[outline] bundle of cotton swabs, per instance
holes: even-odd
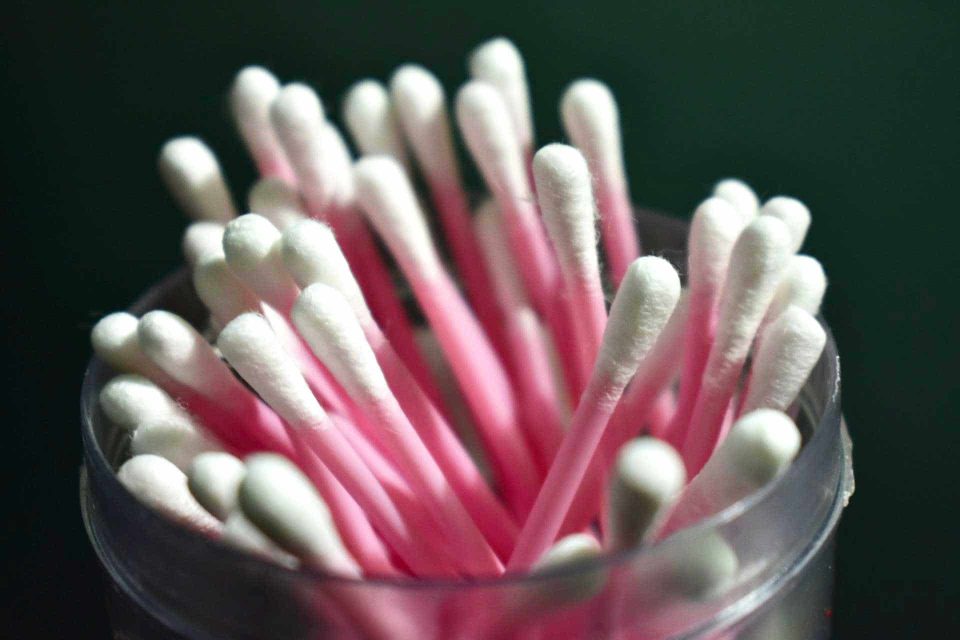
[[[196,137],[175,138],[161,148],[159,172],[178,204],[194,219],[182,241],[196,291],[211,315],[203,334],[172,312],[111,313],[92,329],[93,349],[119,373],[103,387],[99,403],[110,421],[130,431],[132,456],[117,472],[122,483],[144,503],[190,527],[281,563],[347,575],[467,578],[528,571],[551,564],[655,542],[757,491],[785,470],[800,448],[801,437],[788,413],[825,345],[825,332],[815,318],[827,283],[818,261],[798,254],[810,221],[808,209],[796,199],[775,196],[761,206],[752,190],[739,180],[722,180],[692,216],[685,288],[671,263],[641,254],[622,158],[618,109],[610,89],[596,80],[575,80],[562,95],[560,113],[570,144],[549,144],[536,151],[523,60],[510,41],[495,38],[476,49],[468,60],[471,78],[455,96],[455,122],[490,194],[475,205],[465,192],[444,90],[430,71],[415,65],[400,66],[388,83],[361,80],[346,93],[342,115],[358,160],[310,87],[300,83],[281,84],[263,67],[243,68],[228,93],[232,115],[261,176],[249,192],[247,214],[239,216],[214,154]],[[415,322],[395,281],[399,271],[426,323]],[[439,249],[429,216],[436,215],[446,251]]]

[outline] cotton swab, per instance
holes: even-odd
[[[170,140],[162,147],[158,161],[158,167],[161,177],[180,208],[192,219],[226,223],[236,215],[236,209],[216,158],[210,149],[200,140],[194,137],[181,137]]]
[[[265,178],[257,181],[250,190],[248,194],[248,204],[250,212],[262,215],[281,231],[306,217],[299,195],[295,188],[279,178]]]
[[[173,416],[187,417],[182,407],[155,383],[143,376],[132,374],[122,374],[113,378],[104,386],[99,395],[99,404],[107,418],[116,425],[131,432],[139,425],[149,420]]]
[[[191,419],[186,419],[180,416],[166,416],[166,417],[150,420],[140,425],[133,433],[130,443],[130,450],[133,455],[150,454],[158,455],[172,462],[179,468],[186,471],[196,456],[206,452],[223,450],[217,442],[207,435],[199,425]]]
[[[621,449],[617,458],[615,475],[610,490],[608,523],[605,529],[608,549],[621,550],[631,548],[643,542],[655,527],[658,521],[673,504],[686,484],[686,474],[682,459],[675,449],[664,441],[649,437],[642,437],[628,443]]]
[[[355,169],[360,204],[390,249],[414,290],[415,294],[447,357],[470,407],[505,490],[511,493],[519,510],[524,511],[532,503],[537,475],[531,455],[516,426],[516,405],[506,372],[476,319],[472,314],[441,263],[409,182],[397,162],[384,156],[361,159]]]
[[[244,67],[237,75],[229,92],[229,105],[237,128],[261,175],[268,178],[277,178],[291,184],[295,181],[295,176],[275,135],[270,119],[270,106],[279,93],[280,85],[275,76],[263,67],[255,66]]]
[[[299,569],[300,561],[295,557],[282,549],[243,515],[242,511],[237,510],[231,513],[224,522],[221,541],[230,546],[270,561],[292,570]]]
[[[732,204],[741,216],[744,225],[749,224],[758,214],[760,206],[759,199],[751,188],[743,181],[731,177],[720,181],[714,186],[713,196],[721,198]]]
[[[469,149],[502,212],[512,248],[528,293],[538,310],[542,311],[548,307],[558,281],[558,267],[538,215],[522,151],[513,128],[507,106],[495,88],[483,82],[471,81],[461,88],[456,97],[456,114],[459,125]]]
[[[688,316],[689,291],[684,291],[666,325],[645,357],[620,399],[605,431],[586,476],[579,488],[563,528],[562,532],[579,531],[590,524],[603,500],[607,474],[619,450],[632,438],[636,437],[643,425],[649,422],[659,396],[672,393],[667,388],[676,375],[678,368],[677,355],[682,349],[682,339]],[[651,435],[662,439],[663,433],[656,433],[651,427]]]
[[[818,360],[826,342],[826,333],[814,317],[799,307],[791,306],[786,309],[764,330],[759,339],[759,346],[755,352],[741,412],[745,414],[761,408],[786,411],[796,398],[801,388]]]
[[[245,459],[246,472],[240,485],[238,500],[246,517],[259,529],[280,546],[311,566],[345,576],[360,577],[360,568],[344,546],[327,507],[307,478],[286,458],[271,454],[255,454]]]
[[[329,172],[328,151],[324,147],[324,135],[323,130],[326,125],[323,108],[315,92],[304,84],[292,83],[283,87],[270,106],[270,119],[277,137],[296,175],[298,187],[303,197],[307,212],[313,217],[319,217],[323,215],[330,203],[334,186]]]
[[[692,413],[716,330],[716,308],[727,274],[731,251],[745,224],[743,218],[729,201],[713,196],[700,204],[694,213],[690,228],[688,244],[689,318],[685,326],[683,342],[683,356],[677,409],[667,429],[666,438],[676,447],[680,446]]]
[[[735,423],[727,436],[701,471],[689,484],[675,505],[668,518],[656,535],[657,540],[722,510],[763,487],[783,472],[798,452],[801,442],[800,434],[793,422],[781,412],[768,409],[759,409],[746,414]]]
[[[287,317],[299,293],[299,288],[284,268],[282,254],[280,231],[264,217],[256,214],[246,214],[237,218],[227,225],[223,239],[223,245],[226,261],[230,269],[262,299],[282,314]]]
[[[533,161],[533,171],[536,182],[538,199],[545,224],[556,251],[565,288],[565,301],[569,305],[581,350],[581,363],[585,365],[582,375],[586,380],[600,346],[607,315],[596,248],[595,212],[590,173],[586,161],[579,151],[567,145],[552,144],[538,150]]]
[[[216,222],[201,221],[192,223],[188,226],[183,235],[181,245],[182,252],[188,266],[193,267],[204,258],[208,256],[222,254],[222,238],[224,230],[224,225]]]
[[[197,501],[210,513],[225,523],[231,513],[238,509],[238,494],[240,485],[246,473],[246,468],[242,460],[226,452],[206,452],[195,457],[187,471],[189,489]]]
[[[155,455],[140,455],[131,458],[124,463],[117,472],[117,478],[137,499],[155,511],[183,525],[211,536],[218,536],[222,527],[220,522],[202,508],[189,491],[185,474],[170,461]]]
[[[793,241],[791,250],[795,253],[800,249],[803,243],[810,225],[811,217],[809,210],[803,203],[796,199],[783,196],[779,196],[767,200],[759,211],[759,215],[770,215],[779,219],[789,228]]]
[[[729,270],[719,304],[716,336],[704,370],[700,387],[683,443],[682,452],[691,478],[697,474],[723,436],[722,430],[723,420],[756,333],[783,275],[791,254],[792,238],[788,228],[779,220],[771,216],[760,216],[750,223],[737,240],[731,253]]]
[[[138,322],[137,335],[144,351],[151,360],[186,390],[185,397],[175,396],[184,401],[191,412],[197,414],[216,437],[224,443],[240,452],[248,452],[260,449],[273,450],[295,457],[293,448],[280,420],[238,381],[202,336],[182,318],[165,311],[151,311]]]
[[[430,191],[432,201],[439,214],[443,232],[467,294],[481,322],[497,348],[502,350],[503,340],[500,329],[501,319],[489,294],[491,285],[476,238],[472,234],[469,205],[462,183],[447,112],[445,94],[439,81],[424,68],[406,64],[395,72],[391,81],[391,91],[396,104],[401,125]]]
[[[391,388],[425,444],[473,518],[499,555],[506,556],[514,544],[517,530],[512,518],[489,488],[468,454],[450,426],[414,380],[403,361],[386,338],[373,318],[363,295],[330,228],[310,219],[293,226],[283,234],[283,262],[298,284],[306,288],[315,283],[323,283],[336,289],[346,300],[373,350]]]
[[[469,56],[468,66],[473,79],[489,83],[499,91],[508,107],[515,133],[526,158],[531,158],[534,138],[528,86],[523,58],[515,45],[506,38],[498,37],[479,45]]]
[[[574,82],[565,92],[561,102],[561,115],[567,134],[588,160],[591,173],[595,177],[603,240],[614,285],[618,285],[631,262],[639,255],[640,250],[633,222],[632,204],[625,175],[618,108],[612,93],[607,86],[597,80],[585,79]]]
[[[680,294],[680,281],[675,269],[665,260],[653,256],[636,259],[628,270],[614,300],[598,358],[591,379],[577,408],[568,432],[552,465],[531,513],[523,527],[516,547],[508,565],[508,570],[520,570],[530,567],[550,545],[560,529],[617,402],[630,379],[672,314]]]
[[[425,500],[440,522],[456,540],[462,542],[461,551],[469,569],[476,574],[490,573],[497,574],[502,570],[502,566],[449,484],[443,473],[418,435],[391,391],[357,320],[345,298],[336,289],[318,282],[304,290],[294,307],[293,316],[296,326],[318,356],[328,367],[371,420],[383,428],[386,439],[421,498]]]
[[[357,82],[348,89],[343,101],[342,111],[343,119],[361,155],[390,155],[406,166],[407,162],[406,152],[394,109],[388,91],[381,83],[371,79],[366,79]]]
[[[219,335],[218,345],[228,361],[251,386],[283,417],[298,445],[314,452],[362,508],[383,537],[414,572],[421,575],[450,575],[450,571],[443,559],[426,548],[406,522],[385,491],[314,397],[291,357],[287,354],[265,319],[255,314],[245,314],[233,320]]]
[[[486,261],[505,322],[504,333],[511,372],[514,378],[518,394],[523,400],[519,407],[530,443],[544,472],[548,469],[562,441],[564,432],[563,403],[558,392],[549,351],[538,317],[529,305],[500,225],[499,215],[494,201],[488,200],[478,211],[474,219],[474,228]]]

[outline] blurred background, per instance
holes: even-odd
[[[385,79],[400,62],[418,61],[438,73],[451,95],[466,77],[465,56],[477,43],[499,34],[514,39],[526,58],[540,143],[562,139],[556,101],[568,81],[591,75],[607,81],[619,99],[629,177],[636,201],[686,218],[716,179],[730,175],[747,179],[763,197],[791,194],[807,202],[815,218],[805,250],[824,262],[830,281],[824,313],[837,336],[843,364],[843,404],[852,435],[858,489],[840,527],[834,619],[838,638],[954,637],[960,632],[956,514],[960,423],[957,376],[957,181],[960,176],[960,2],[908,1],[517,3],[239,2],[4,3],[0,11],[0,102],[2,106],[2,292],[4,412],[3,545],[3,637],[107,637],[102,582],[80,520],[77,491],[80,451],[78,397],[92,323],[104,313],[126,307],[142,289],[180,264],[179,239],[185,223],[154,174],[156,154],[165,138],[184,133],[200,135],[216,150],[237,196],[244,194],[254,174],[228,119],[224,95],[234,73],[246,63],[265,64],[285,80],[306,80],[317,88],[333,114],[351,81],[367,76]]]

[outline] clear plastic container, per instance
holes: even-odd
[[[471,582],[374,580],[356,581],[305,571],[292,571],[240,552],[171,523],[139,503],[118,482],[113,472],[128,454],[127,436],[102,416],[97,403],[98,391],[113,373],[100,361],[91,362],[82,389],[82,432],[86,459],[81,479],[81,504],[87,531],[107,575],[111,621],[117,638],[148,640],[178,638],[202,639],[385,638],[555,638],[816,639],[830,637],[835,529],[853,487],[850,444],[840,413],[839,359],[831,337],[798,402],[798,421],[806,444],[788,471],[763,491],[656,545],[537,575]],[[138,315],[155,308],[167,308],[200,325],[205,315],[183,271],[154,286],[130,311]],[[643,212],[637,220],[645,251],[669,258],[682,269],[686,226],[681,221]]]

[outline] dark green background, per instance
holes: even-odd
[[[226,118],[223,94],[234,72],[244,63],[265,63],[284,78],[314,82],[333,112],[349,81],[362,76],[386,77],[398,62],[421,61],[439,74],[451,92],[465,77],[464,56],[478,41],[501,33],[514,39],[525,54],[534,94],[538,140],[560,140],[555,101],[568,80],[588,74],[607,80],[620,99],[630,182],[639,202],[686,215],[718,176],[743,175],[765,196],[794,193],[809,204],[815,219],[806,249],[825,263],[831,281],[825,311],[839,341],[844,369],[844,407],[854,437],[858,491],[841,526],[835,620],[841,638],[935,637],[956,637],[958,626],[957,487],[958,457],[956,245],[960,90],[960,4],[954,2],[765,2],[469,4],[270,3],[38,3],[0,8],[2,136],[2,304],[5,437],[3,546],[11,564],[3,573],[9,637],[66,637],[72,631],[105,637],[101,583],[81,526],[76,495],[79,448],[77,397],[91,323],[103,313],[126,306],[145,286],[176,266],[182,220],[160,187],[153,167],[160,142],[176,133],[201,133],[217,150],[237,191],[243,193],[253,174]]]

